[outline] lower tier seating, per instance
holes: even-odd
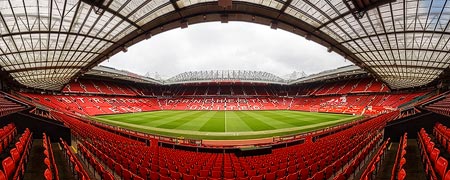
[[[43,141],[44,153],[45,157],[44,162],[47,167],[47,168],[44,173],[44,176],[46,180],[59,180],[59,176],[58,169],[56,165],[54,156],[51,144],[50,138],[44,133],[43,134]]]
[[[31,147],[32,139],[32,134],[29,129],[26,129],[24,133],[20,136],[19,141],[15,143],[15,147],[10,150],[10,155],[2,161],[2,164],[3,168],[0,172],[0,180],[7,179],[22,179],[25,169],[26,163],[28,162],[28,158]]]
[[[405,158],[407,143],[407,133],[405,133],[400,139],[399,146],[397,150],[396,156],[392,170],[391,176],[391,180],[396,180],[394,179],[400,180],[404,180],[406,177],[406,172],[404,168],[404,166],[406,163],[406,158]]]
[[[249,157],[237,157],[234,153],[217,154],[186,151],[154,146],[148,146],[141,142],[120,136],[96,127],[69,116],[62,114],[58,116],[71,128],[80,145],[79,150],[88,161],[95,167],[99,164],[104,164],[106,168],[114,171],[116,175],[126,179],[131,179],[132,177],[148,179],[206,179],[210,178],[241,179],[255,179],[296,178],[305,179],[309,178],[320,179],[332,177],[344,167],[356,161],[361,162],[382,138],[381,132],[388,119],[389,114],[377,117],[350,128],[316,140],[312,142],[306,142],[302,144],[273,150],[271,154]],[[100,167],[97,172],[102,172]]]
[[[78,180],[89,180],[89,176],[87,172],[84,168],[82,164],[78,158],[72,151],[68,145],[64,140],[60,138],[60,143],[64,150],[64,155],[67,161],[68,161],[68,165],[71,167],[72,171],[72,173],[76,176]]]
[[[430,136],[426,133],[426,131],[422,128],[418,134],[418,141],[421,154],[423,163],[425,166],[425,172],[426,172],[429,179],[444,179],[450,178],[450,174],[446,172],[447,168],[448,162],[444,157],[440,156],[441,153],[439,149],[435,147],[436,144],[432,141]],[[449,174],[449,177],[445,177]]]

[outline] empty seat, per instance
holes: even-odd
[[[445,158],[441,157],[440,156],[436,162],[435,169],[436,167],[437,172],[440,177],[444,178],[448,163],[448,162]]]
[[[103,175],[103,180],[114,180],[114,176],[109,172],[105,172]]]
[[[437,160],[439,156],[440,152],[440,150],[436,148],[435,148],[431,151],[430,155],[430,159],[433,164],[436,163]]]
[[[399,171],[398,176],[398,180],[404,180],[406,176],[406,172],[403,168]]]
[[[47,168],[44,173],[44,176],[46,180],[52,180],[53,176],[52,178],[52,174],[51,171]]]
[[[8,180],[11,177],[14,170],[14,165],[15,167],[13,159],[10,157],[8,157],[2,161],[2,165],[5,172],[4,172],[5,174],[5,176]]]

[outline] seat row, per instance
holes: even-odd
[[[418,132],[418,139],[419,147],[422,159],[422,161],[425,167],[425,171],[429,179],[435,180],[440,179],[450,179],[450,171],[446,173],[448,162],[444,157],[440,156],[440,151],[439,149],[435,147],[435,143],[431,140],[431,138],[423,128]]]
[[[396,180],[396,179],[400,180],[404,180],[406,177],[406,172],[404,168],[403,167],[406,163],[406,158],[404,157],[406,153],[407,141],[407,133],[403,133],[405,134],[400,138],[399,146],[397,150],[396,156],[393,167],[391,173],[391,180]]]
[[[47,168],[44,173],[44,176],[46,180],[59,180],[59,175],[57,166],[55,161],[52,147],[50,139],[44,132],[43,134],[43,140],[44,153],[45,157],[44,159],[44,163],[47,167]]]
[[[366,168],[362,174],[361,177],[362,180],[370,180],[374,179],[374,176],[379,168],[385,155],[387,148],[387,146],[390,142],[390,138],[386,139],[388,140],[385,140],[378,150],[369,162]]]
[[[13,140],[17,133],[17,130],[14,124],[12,123],[10,124],[9,124],[0,129],[0,153],[4,151],[3,150],[7,148],[8,146]]]
[[[0,170],[0,180],[12,179],[14,180],[18,179],[22,179],[25,171],[26,163],[27,163],[31,147],[32,141],[32,134],[28,128],[24,131],[24,132],[20,137],[18,142],[16,142],[14,147],[10,151],[10,156],[9,156],[2,161],[3,170]]]
[[[450,101],[450,94],[448,94],[443,96],[443,99],[426,106],[426,110],[427,109],[434,112],[448,116],[450,116],[450,107],[449,109]]]
[[[379,140],[381,137],[378,132],[386,118],[382,117],[364,123],[338,133],[329,137],[321,138],[311,144],[305,144],[284,148],[274,150],[272,154],[247,158],[239,158],[232,154],[220,155],[208,153],[199,153],[159,147],[149,147],[139,143],[134,143],[131,139],[127,139],[131,142],[118,144],[112,138],[116,136],[103,134],[103,130],[88,130],[90,128],[76,129],[82,131],[77,133],[80,139],[89,139],[89,141],[81,141],[85,148],[94,154],[97,158],[111,169],[117,170],[116,173],[120,176],[124,176],[123,172],[136,174],[144,178],[159,179],[180,177],[187,178],[191,177],[200,178],[239,178],[248,179],[261,177],[270,179],[272,177],[280,178],[295,177],[300,177],[320,179],[330,177],[346,163],[356,155],[369,144],[373,147],[375,140]],[[367,151],[359,157],[366,157]],[[100,138],[91,134],[100,135]],[[79,120],[78,123],[84,123]],[[86,126],[85,122],[82,126]],[[341,143],[344,141],[349,143]]]
[[[21,105],[11,101],[7,99],[2,95],[0,93],[0,117],[2,116],[6,116],[6,115],[14,113],[25,109],[25,107]]]
[[[85,161],[89,162],[88,163],[92,168],[100,177],[99,178],[103,180],[114,180],[114,176],[109,171],[105,170],[104,166],[99,162],[97,161],[96,157],[94,157],[90,151],[85,148],[82,144],[78,143],[77,146],[81,154]],[[124,177],[124,180],[132,180],[130,179],[137,180],[143,180],[142,178],[140,179],[133,178],[133,176],[131,172],[128,173],[126,172],[123,173],[128,175],[122,177]]]
[[[436,139],[444,148],[449,154],[450,152],[450,129],[443,125],[438,122],[439,123],[436,123],[433,129],[433,134],[436,138]]]
[[[72,172],[77,178],[77,180],[90,180],[88,173],[86,171],[82,165],[78,158],[71,150],[67,143],[61,138],[60,139],[60,143],[64,150],[64,155],[68,162],[68,163],[72,170]]]

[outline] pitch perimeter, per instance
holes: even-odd
[[[356,120],[361,118],[361,116],[355,116],[344,114],[338,114],[292,111],[154,111],[152,112],[146,112],[126,114],[108,115],[93,117],[93,119],[105,123],[143,132],[167,136],[197,139],[226,140],[249,139],[264,138],[276,136],[281,136],[316,130]]]

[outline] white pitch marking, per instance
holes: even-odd
[[[226,112],[227,112],[225,109],[224,113],[225,111],[224,115],[224,119],[225,123],[224,122],[225,126],[225,132],[227,132],[227,121]]]

